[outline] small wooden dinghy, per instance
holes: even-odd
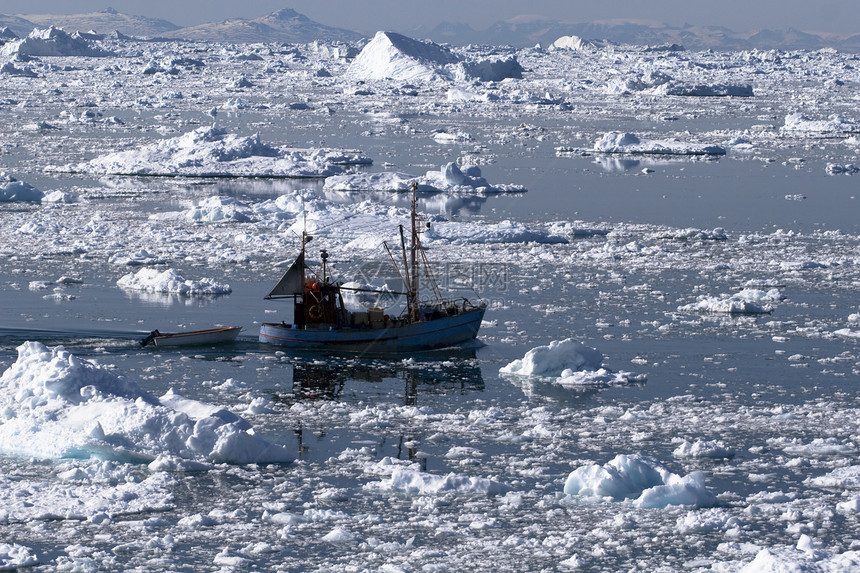
[[[211,345],[234,341],[242,329],[240,325],[202,330],[174,333],[161,333],[157,330],[152,331],[148,336],[140,340],[140,345],[144,347],[151,343],[157,347],[193,346],[198,345]]]

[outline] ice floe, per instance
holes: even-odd
[[[163,472],[154,473],[142,479],[130,474],[127,467],[119,466],[113,462],[96,460],[88,462],[77,461],[90,464],[83,467],[61,472],[59,476],[60,480],[21,480],[0,476],[0,502],[3,508],[0,513],[6,523],[25,523],[42,520],[65,520],[95,524],[108,524],[118,518],[152,512],[160,513],[175,508],[175,503],[171,488],[177,483],[173,477]],[[97,469],[112,464],[113,468],[107,477]]]
[[[478,226],[460,222],[451,222],[443,221],[432,223],[430,229],[425,233],[425,237],[431,241],[445,241],[455,244],[484,243],[528,243],[559,244],[568,242],[566,238],[541,230],[534,230],[523,224],[515,221],[506,220],[498,223]]]
[[[289,462],[292,458],[282,446],[272,444],[256,435],[248,422],[226,410],[182,397],[170,391],[159,399],[142,390],[138,385],[107,367],[77,357],[61,347],[49,348],[38,342],[27,342],[19,347],[17,360],[0,376],[0,448],[6,455],[27,456],[44,459],[81,458],[111,459],[125,462],[150,463],[162,457],[172,457],[191,462],[230,463]]]
[[[626,455],[620,454],[604,465],[588,464],[580,467],[569,474],[564,486],[564,493],[573,496],[608,498],[616,501],[631,500],[634,506],[646,508],[659,508],[675,505],[702,507],[712,507],[718,502],[716,496],[706,488],[703,473],[697,472],[682,476],[672,473],[655,460],[636,454]]]
[[[837,468],[824,475],[806,478],[805,482],[813,486],[818,487],[832,488],[840,490],[860,490],[860,466],[856,465]]]
[[[776,573],[802,571],[833,573],[857,570],[860,566],[860,551],[832,552],[817,548],[813,544],[812,540],[808,535],[802,534],[795,547],[776,547],[761,549],[752,561],[741,568],[739,573]]]
[[[465,166],[461,169],[456,163],[451,162],[442,166],[439,170],[429,171],[422,177],[403,173],[360,173],[327,177],[324,186],[324,190],[341,191],[410,191],[413,183],[417,184],[419,192],[430,192],[460,194],[520,193],[527,191],[524,186],[513,184],[500,184],[492,185],[483,178],[479,166]]]
[[[825,134],[838,134],[855,133],[860,132],[860,123],[847,120],[842,116],[837,114],[832,114],[826,119],[813,119],[802,113],[796,112],[786,116],[784,125],[780,130],[788,132],[815,132]]]
[[[142,291],[152,293],[170,293],[188,296],[201,295],[220,295],[232,293],[232,289],[228,284],[218,282],[212,279],[206,278],[196,280],[186,279],[177,271],[173,269],[168,269],[161,271],[151,268],[144,268],[135,273],[129,273],[117,280],[117,286],[124,289]]]
[[[464,476],[451,473],[444,475],[437,475],[406,468],[397,468],[392,471],[390,478],[377,482],[372,482],[366,485],[365,489],[398,492],[413,495],[433,495],[451,493],[494,495],[502,494],[511,489],[498,481],[485,478],[470,476]]]
[[[212,197],[202,200],[183,214],[189,221],[212,222],[224,222],[228,221],[237,222],[248,222],[252,220],[251,213],[251,207],[246,203],[231,197]]]
[[[608,132],[594,143],[593,151],[603,153],[674,155],[725,155],[725,149],[718,145],[697,144],[671,140],[655,140],[641,139],[633,133],[613,132]]]
[[[746,288],[732,295],[725,295],[718,297],[705,297],[697,302],[679,306],[678,310],[682,312],[720,314],[770,314],[775,308],[775,304],[784,298],[779,289],[771,289],[767,291],[750,288]]]
[[[292,178],[320,178],[343,172],[345,165],[370,163],[369,159],[359,154],[320,149],[304,151],[286,148],[276,148],[262,142],[258,135],[244,136],[232,134],[214,124],[210,126],[202,127],[175,138],[165,139],[140,148],[112,153],[81,163],[51,167],[49,171],[99,174],[204,177],[269,177]]]

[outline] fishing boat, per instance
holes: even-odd
[[[231,326],[202,330],[181,332],[175,333],[162,333],[157,330],[152,331],[149,335],[140,341],[140,345],[144,347],[151,343],[157,347],[198,346],[211,345],[234,341],[242,329],[240,326]]]
[[[305,264],[306,245],[313,238],[303,231],[300,254],[265,299],[293,298],[293,318],[291,322],[263,323],[260,329],[259,342],[299,349],[333,349],[349,351],[385,352],[420,351],[457,345],[477,337],[486,308],[486,302],[474,304],[464,297],[444,298],[433,276],[420,240],[420,233],[430,225],[419,225],[416,203],[417,184],[412,186],[411,239],[407,248],[404,226],[399,225],[403,264],[397,262],[387,244],[383,243],[400,278],[405,292],[348,287],[328,276],[327,251],[321,250],[322,272],[316,273]],[[378,306],[355,310],[348,309],[344,302],[344,291],[370,292],[385,295],[405,295],[406,303],[399,315]],[[428,300],[421,300],[419,284],[419,258],[432,293]]]

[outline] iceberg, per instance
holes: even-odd
[[[515,56],[495,57],[477,60],[468,60],[456,54],[447,48],[432,42],[420,41],[393,32],[379,31],[352,62],[344,74],[344,78],[358,80],[390,80],[429,82],[441,80],[480,81],[500,81],[507,78],[522,78],[522,70]]]
[[[575,35],[570,35],[566,36],[562,36],[555,40],[549,47],[550,50],[565,50],[586,52],[593,51],[605,46],[605,42],[600,42],[593,40],[587,40]]]
[[[91,57],[109,57],[115,54],[95,46],[86,39],[66,33],[63,29],[52,27],[44,29],[35,29],[24,39],[12,41],[0,47],[0,55],[38,56],[43,57],[78,56]]]

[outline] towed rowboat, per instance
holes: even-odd
[[[235,340],[242,328],[239,326],[230,326],[203,330],[174,333],[161,333],[157,330],[152,331],[149,335],[140,341],[140,345],[144,347],[151,343],[157,347],[195,346],[206,345],[210,345],[231,342]]]

